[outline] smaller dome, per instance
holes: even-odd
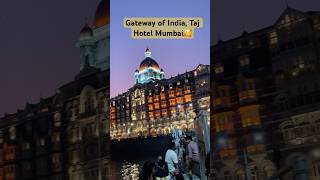
[[[86,24],[85,25],[80,32],[80,36],[83,37],[84,37],[91,36],[89,37],[93,36],[93,32],[91,28]]]
[[[96,29],[97,28],[107,25],[105,24],[110,24],[110,0],[102,0],[98,6],[96,10],[95,17],[95,21],[94,19],[95,25]]]

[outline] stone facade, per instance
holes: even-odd
[[[60,87],[53,96],[46,98],[41,98],[39,102],[34,104],[27,103],[24,109],[20,110],[13,114],[7,114],[0,119],[0,180],[96,180],[109,179],[110,175],[110,156],[109,111],[109,20],[109,1],[102,0],[97,8],[93,28],[87,25],[81,30],[79,42],[77,45],[80,49],[80,72],[76,75],[74,80]]]
[[[283,179],[320,179],[318,152],[319,131],[318,127],[319,95],[318,85],[320,81],[319,67],[320,61],[319,54],[320,36],[320,12],[303,12],[288,7],[273,25],[251,33],[245,32],[240,36],[234,39],[226,41],[221,40],[212,47],[212,78],[211,82],[212,94],[212,118],[211,129],[213,147],[212,152],[211,169],[215,178],[228,180],[249,178],[254,180],[261,179],[266,179],[276,174]]]

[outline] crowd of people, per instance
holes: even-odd
[[[191,178],[196,176],[200,178],[200,156],[199,152],[198,145],[194,140],[193,142],[192,136],[186,136],[185,138],[181,138],[179,142],[174,141],[170,143],[169,147],[166,152],[164,158],[160,155],[155,162],[146,161],[142,169],[139,176],[139,180],[183,180],[184,178],[183,174],[187,174],[190,180]]]

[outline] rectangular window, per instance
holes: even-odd
[[[166,101],[161,101],[161,108],[166,108]]]
[[[168,110],[165,109],[161,110],[163,118],[164,117],[168,116],[167,115],[167,111]]]
[[[175,92],[172,90],[170,90],[169,93],[169,98],[175,97]]]
[[[160,109],[160,107],[159,102],[158,102],[154,104],[155,109]]]
[[[177,97],[176,100],[177,104],[183,104],[183,97]]]
[[[161,100],[165,100],[166,99],[165,94],[166,93],[161,93],[160,96]]]
[[[158,118],[162,115],[161,114],[159,110],[158,110],[156,111],[155,112],[155,117]]]
[[[149,112],[149,116],[151,119],[155,116],[153,116],[153,112]]]
[[[159,95],[155,95],[154,100],[154,102],[158,102],[159,100]]]
[[[170,101],[170,106],[175,106],[176,102],[175,99],[170,99],[169,103]]]
[[[270,45],[273,45],[278,43],[278,37],[277,32],[271,32],[269,35],[269,39]]]
[[[220,64],[216,65],[216,67],[214,69],[216,74],[220,74],[224,72],[224,68],[222,64]]]
[[[191,89],[190,86],[186,86],[185,89],[184,94],[190,94],[191,93]]]
[[[150,112],[151,111],[153,110],[153,104],[147,106],[150,108],[148,108]]]
[[[252,106],[241,107],[240,106],[239,111],[241,115],[242,126],[245,127],[253,125],[259,125],[261,121],[260,120],[260,116],[259,107],[261,106],[257,105],[250,105]]]
[[[176,112],[176,111],[175,107],[171,107],[170,110],[171,115],[175,114]]]
[[[186,104],[187,103],[192,101],[192,96],[190,95],[185,95],[184,97],[185,99]]]
[[[178,88],[176,91],[176,96],[182,96],[183,94],[182,89]]]
[[[250,61],[248,55],[244,55],[240,57],[240,66],[245,66],[249,65]]]

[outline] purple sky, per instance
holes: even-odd
[[[249,32],[263,28],[272,25],[282,13],[286,7],[286,0],[211,0],[211,11],[212,15],[211,22],[212,32],[211,39],[211,43],[216,43],[219,36],[223,40],[227,40],[237,36],[241,35],[244,29]],[[320,0],[287,0],[290,7],[295,8],[299,10],[308,11],[312,10],[316,11],[320,11]]]
[[[146,47],[150,47],[152,54],[152,58],[156,60],[160,66],[164,70],[166,78],[194,69],[199,63],[208,64],[210,63],[209,51],[210,39],[210,0],[195,1],[189,0],[163,0],[159,1],[141,0],[111,0],[111,29],[110,33],[111,37],[111,67],[110,71],[111,77],[111,97],[123,92],[134,85],[134,80],[133,76],[134,72],[144,58],[144,54]],[[183,40],[153,39],[151,40],[131,39],[131,30],[123,27],[123,17],[202,17],[204,21],[204,27],[195,30],[195,37],[191,40]]]
[[[5,112],[10,113],[16,112],[17,107],[24,108],[26,101],[33,103],[39,101],[40,96],[45,97],[53,95],[56,88],[73,79],[79,70],[79,50],[75,46],[80,31],[87,19],[92,24],[95,10],[100,0],[54,0],[50,1],[38,0],[21,0],[17,1],[3,0],[0,3],[0,94],[0,118]]]

